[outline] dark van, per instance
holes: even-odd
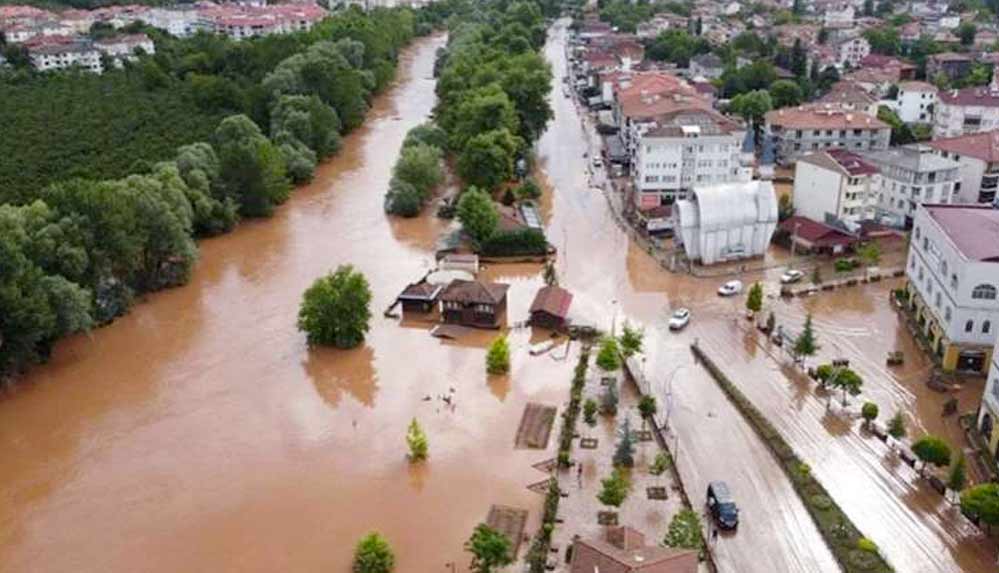
[[[736,529],[738,525],[738,509],[733,499],[728,485],[722,481],[714,481],[709,483],[707,491],[707,506],[713,518],[720,528],[729,530]]]

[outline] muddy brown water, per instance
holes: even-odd
[[[432,60],[444,37],[418,41],[404,56],[397,85],[377,99],[365,126],[345,139],[344,150],[269,220],[244,224],[233,234],[203,242],[198,266],[190,285],[150,297],[113,325],[59,344],[50,364],[33,370],[20,386],[0,401],[0,571],[347,571],[354,544],[366,531],[379,530],[389,538],[404,572],[460,571],[469,563],[461,545],[494,502],[531,509],[530,532],[535,528],[541,497],[525,488],[546,476],[531,467],[552,453],[512,449],[522,409],[529,400],[564,405],[576,355],[530,357],[527,348],[547,335],[525,328],[510,331],[513,367],[509,377],[487,377],[483,357],[492,332],[449,343],[430,338],[426,322],[382,318],[381,311],[407,282],[418,278],[432,265],[434,239],[447,224],[431,216],[410,220],[389,219],[382,213],[382,197],[405,131],[424,120],[433,106]],[[748,371],[767,373],[770,361],[730,323],[743,301],[714,297],[715,282],[667,275],[617,227],[602,194],[589,190],[582,151],[588,149],[577,111],[557,86],[552,95],[556,118],[538,145],[538,167],[548,191],[541,204],[563,284],[574,292],[573,317],[607,327],[631,319],[647,328],[648,372],[659,380],[690,359],[686,347],[696,335],[754,364]],[[706,480],[724,478],[745,501],[745,526],[736,537],[719,540],[723,571],[833,571],[829,555],[787,481],[758,440],[705,376],[679,371],[676,377],[673,422],[680,425],[680,467],[697,503]],[[372,328],[364,345],[352,351],[309,350],[294,324],[301,293],[313,279],[341,263],[353,263],[368,276],[374,295]],[[929,543],[939,553],[924,571],[959,571],[966,539],[950,537],[938,544],[936,528],[904,527],[891,556]],[[485,277],[510,283],[509,321],[522,321],[541,280],[537,264],[488,267]],[[417,416],[430,437],[430,461],[415,468],[406,462],[405,428]],[[677,336],[664,329],[670,307],[690,306],[697,327]],[[561,30],[545,50],[559,77],[565,66]],[[848,502],[875,506],[861,527],[870,528],[885,497],[847,497]],[[828,432],[808,437],[809,455],[836,442]],[[453,389],[456,407],[451,411],[437,398]],[[875,540],[891,537],[898,522],[888,521]]]

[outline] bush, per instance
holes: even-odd
[[[366,536],[357,544],[352,569],[352,573],[391,573],[394,569],[395,560],[394,555],[387,541],[379,533],[373,532]]]
[[[617,341],[611,337],[605,337],[601,342],[601,346],[596,361],[597,366],[606,372],[612,372],[621,368],[621,361]]]
[[[417,190],[410,184],[400,180],[393,179],[385,199],[385,210],[387,213],[409,218],[419,215],[424,203],[423,199]]]
[[[861,537],[857,542],[857,548],[863,551],[876,554],[880,552],[875,542],[865,537]]]
[[[410,460],[414,462],[425,460],[428,454],[428,440],[417,420],[413,418],[407,432],[406,440],[410,450]]]
[[[487,372],[492,375],[497,375],[506,374],[510,368],[510,358],[509,345],[506,336],[500,336],[494,340],[489,349],[486,356]]]
[[[364,339],[365,334],[368,330],[371,316],[369,308],[372,295],[366,277],[349,265],[342,265],[335,272],[316,280],[304,294],[298,316],[298,328],[306,333],[310,344],[331,345],[341,348],[350,348],[358,346]]]
[[[533,179],[526,179],[523,184],[514,189],[514,193],[515,197],[520,200],[531,199],[537,199],[541,197],[542,191],[540,187],[535,183]]]
[[[833,502],[828,496],[820,494],[816,494],[809,498],[811,506],[819,510],[823,511],[827,511],[833,507]]]
[[[534,229],[525,228],[517,231],[500,231],[493,234],[481,244],[481,254],[488,256],[528,256],[543,255],[547,253],[548,243],[542,231]]]
[[[605,505],[615,507],[620,507],[628,496],[630,488],[630,483],[625,472],[619,468],[615,468],[610,476],[601,482],[602,488],[597,497],[599,501]]]
[[[866,423],[870,423],[876,419],[879,413],[879,408],[877,404],[872,402],[865,402],[862,407],[861,414],[864,419]]]
[[[671,457],[668,452],[662,451],[656,454],[656,456],[649,468],[649,472],[651,475],[658,476],[663,474],[671,466],[672,462]]]
[[[664,544],[672,548],[702,551],[704,547],[704,541],[702,533],[700,518],[697,513],[689,509],[684,509],[674,515],[669,525]]]
[[[853,270],[857,267],[857,263],[850,259],[843,258],[835,260],[834,268],[836,272],[848,272]]]

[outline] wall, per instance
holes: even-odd
[[[820,222],[824,222],[826,213],[836,215],[838,213],[844,181],[844,177],[840,174],[810,163],[799,161],[795,167],[793,194],[793,202],[796,214]]]

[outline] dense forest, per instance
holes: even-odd
[[[290,195],[292,184],[309,180],[318,161],[338,151],[341,135],[362,124],[370,99],[391,82],[399,51],[416,35],[427,33],[464,5],[462,0],[448,0],[416,12],[409,9],[348,10],[331,17],[306,33],[236,42],[205,34],[181,41],[153,31],[158,53],[101,76],[73,72],[42,74],[21,70],[0,78],[0,123],[6,131],[0,145],[0,343],[0,378],[46,358],[57,338],[109,321],[127,310],[134,295],[185,283],[197,257],[196,237],[228,231],[243,217],[265,216]]]

